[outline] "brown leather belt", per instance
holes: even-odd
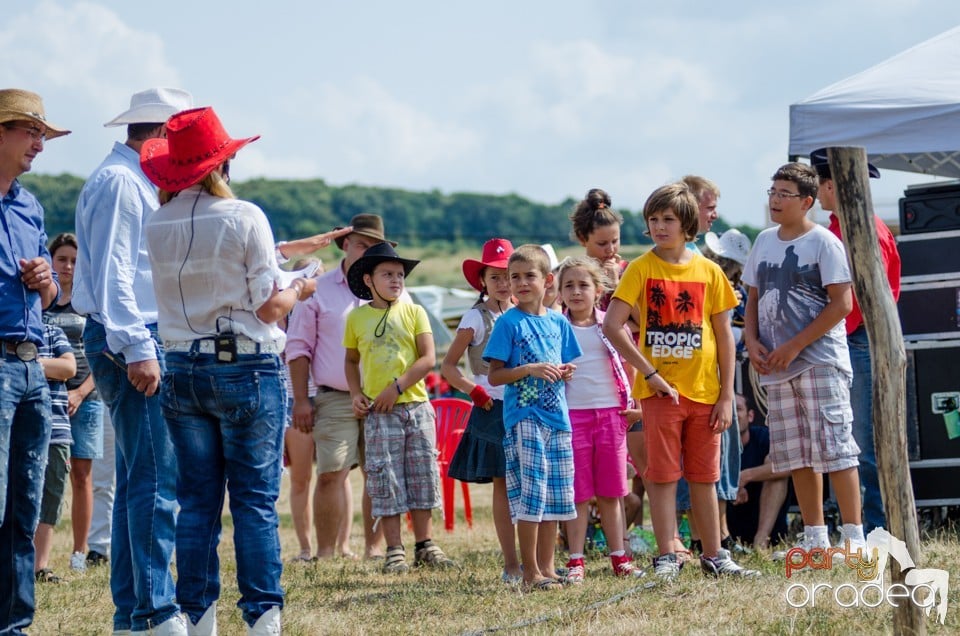
[[[37,359],[38,355],[38,349],[35,343],[27,341],[18,342],[2,341],[2,346],[3,352],[7,355],[15,356],[22,361],[27,362]]]

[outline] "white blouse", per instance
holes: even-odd
[[[230,331],[244,335],[257,342],[276,342],[282,346],[286,337],[276,324],[264,324],[254,313],[270,298],[275,285],[280,286],[280,271],[276,261],[274,238],[267,218],[259,207],[249,202],[212,196],[197,185],[183,191],[153,214],[147,224],[145,231],[153,275],[153,284],[158,304],[158,328],[161,339],[169,341],[192,340]]]

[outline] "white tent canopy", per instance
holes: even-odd
[[[894,56],[875,66],[825,88],[790,107],[790,132],[789,155],[806,157],[814,149],[829,146],[857,146],[866,148],[870,161],[881,168],[960,178],[960,27],[956,27]]]

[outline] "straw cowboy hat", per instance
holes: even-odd
[[[712,232],[707,232],[704,237],[705,244],[712,252],[718,256],[730,259],[737,262],[741,265],[745,265],[750,251],[751,245],[750,239],[740,231],[735,228],[731,228],[718,237],[716,233]]]
[[[347,273],[347,280],[349,288],[356,297],[366,300],[372,300],[373,296],[371,291],[364,282],[363,278],[364,274],[372,274],[377,265],[390,261],[398,262],[403,265],[405,278],[419,264],[419,260],[401,258],[388,242],[382,242],[368,248],[361,257],[352,264]]]
[[[487,241],[483,246],[481,260],[469,259],[464,260],[462,267],[464,277],[471,286],[478,291],[483,291],[483,283],[481,279],[481,273],[485,267],[492,267],[498,269],[507,269],[509,258],[513,252],[513,247],[510,241],[502,238],[495,238]]]
[[[165,122],[174,114],[188,109],[193,106],[193,98],[189,92],[175,88],[151,88],[134,94],[130,100],[130,108],[106,123],[103,127],[114,127],[134,124],[161,123]]]
[[[13,121],[32,121],[46,128],[46,141],[71,133],[71,131],[61,128],[47,121],[41,97],[35,93],[20,89],[1,89],[0,94],[0,123],[5,123]]]
[[[383,222],[380,216],[373,214],[357,214],[351,220],[349,224],[353,228],[349,235],[337,237],[335,241],[338,248],[343,249],[344,239],[351,235],[358,234],[373,239],[378,242],[386,242],[395,247],[397,243],[393,241],[388,241],[385,237]],[[339,230],[346,226],[337,226],[333,230]]]
[[[167,138],[147,139],[141,147],[140,162],[146,176],[158,187],[169,192],[177,192],[198,183],[247,144],[258,139],[259,135],[247,138],[233,139],[227,134],[212,107],[203,107],[180,112],[167,121]]]

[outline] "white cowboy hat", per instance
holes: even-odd
[[[735,228],[730,228],[719,237],[713,232],[706,232],[704,240],[707,247],[718,256],[728,258],[737,262],[742,265],[745,265],[751,247],[751,243],[748,237],[740,231]]]
[[[164,123],[174,114],[193,107],[193,98],[189,92],[175,88],[152,88],[134,94],[130,101],[130,108],[103,125],[107,127],[114,127],[133,124],[154,123]]]

